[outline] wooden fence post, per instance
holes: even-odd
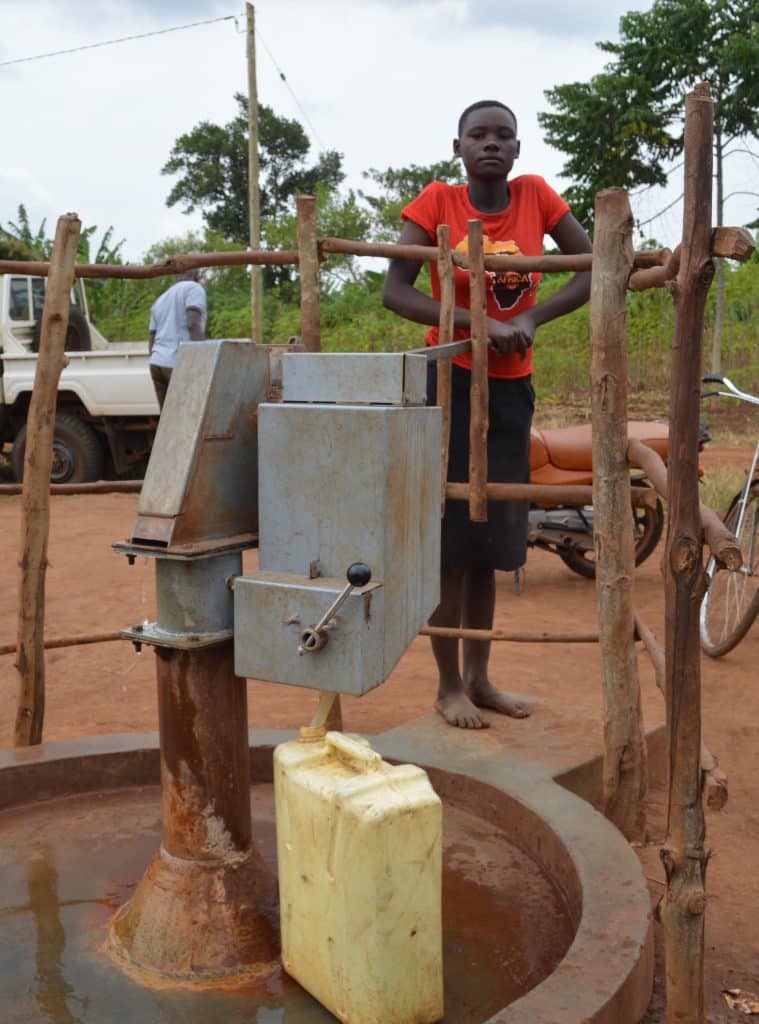
[[[316,204],[314,196],[301,195],[296,198],[297,214],[297,226],[301,299],[301,339],[307,351],[316,352],[321,350],[320,335],[320,297],[319,256],[316,229]]]
[[[441,295],[438,345],[450,344],[453,340],[455,305],[455,272],[451,257],[450,234],[450,226],[440,224],[437,228],[438,255],[437,264]],[[452,362],[450,358],[438,360],[437,371],[437,388],[436,401],[442,410],[441,488],[441,516],[445,509],[447,476],[449,457],[451,402]]]
[[[626,287],[633,264],[632,228],[633,222],[628,196],[623,189],[609,188],[596,196],[590,312],[594,532],[604,715],[603,811],[630,841],[645,838],[646,746],[634,636],[633,607],[634,547],[627,452],[627,326]]]
[[[33,391],[28,413],[24,468],[19,560],[16,662],[18,693],[14,740],[16,746],[38,744],[42,741],[45,695],[44,654],[45,579],[49,528],[50,476],[52,466],[55,419],[59,378],[66,362],[64,353],[69,311],[70,293],[74,279],[74,267],[82,223],[75,214],[66,214],[58,219],[48,278]]]
[[[489,419],[488,348],[485,277],[483,243],[483,226],[481,221],[472,218],[468,223],[468,254],[470,277],[470,322],[472,353],[470,401],[469,511],[470,519],[475,522],[487,522],[487,508],[486,487],[488,467],[487,462],[487,439]]]
[[[670,424],[670,456],[678,470],[669,474],[669,508],[665,566],[666,693],[669,758],[667,835],[661,854],[668,886],[660,908],[665,940],[666,996],[666,1019],[669,1024],[704,1024],[704,952],[705,876],[708,857],[704,847],[705,826],[701,795],[701,719],[699,609],[704,590],[698,486],[698,446],[701,355],[705,301],[714,271],[710,254],[712,175],[713,108],[708,85],[701,84],[685,98],[684,222],[680,267],[675,286],[676,321],[671,374]]]

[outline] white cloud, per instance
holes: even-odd
[[[620,16],[633,9],[646,9],[651,6],[650,0],[629,0],[624,5],[603,0],[538,0],[517,5],[499,0],[468,0],[468,17],[472,24],[487,27],[496,27],[534,30],[546,39],[548,46],[556,46],[557,40],[570,36],[587,40],[604,40],[617,36]]]
[[[14,219],[19,202],[27,204],[32,224],[75,208],[85,224],[113,225],[115,238],[126,237],[125,256],[137,261],[156,240],[197,227],[201,218],[164,205],[173,181],[160,173],[176,138],[204,119],[223,124],[235,115],[234,92],[247,92],[244,4],[236,0],[71,2],[64,5],[47,0],[3,0],[3,32],[0,42],[0,61],[97,43],[211,18],[237,19],[0,68],[5,173],[0,174],[0,224]],[[256,3],[258,100],[303,123],[314,141],[314,152],[328,147],[343,153],[349,187],[366,187],[360,173],[368,168],[432,162],[448,155],[460,110],[485,95],[508,102],[519,115],[522,154],[518,170],[541,173],[559,187],[563,156],[543,143],[536,113],[547,108],[543,90],[568,81],[587,79],[609,59],[594,46],[598,39],[614,38],[619,15],[634,7],[648,7],[653,0],[585,0],[581,3],[538,0],[518,6],[479,0],[260,0]],[[741,216],[737,198],[731,216]]]

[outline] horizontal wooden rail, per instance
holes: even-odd
[[[109,632],[105,633],[75,635],[68,637],[58,638],[44,641],[43,645],[44,649],[54,649],[116,641],[123,638],[120,632]],[[16,642],[0,645],[0,656],[16,653],[17,647]]]
[[[102,481],[56,484],[50,484],[50,494],[57,495],[93,494],[116,493],[139,493],[142,488],[143,480],[128,480]],[[18,483],[0,484],[0,495],[17,495],[23,493],[23,484]]]
[[[190,269],[221,266],[276,265],[298,265],[299,257],[298,250],[244,250],[237,251],[177,254],[151,264],[76,264],[75,277],[105,279],[149,279],[182,273]],[[390,259],[398,258],[430,262],[438,260],[438,246],[402,245],[391,243],[376,243],[330,237],[318,239],[318,247],[322,258],[331,254],[380,257]],[[585,271],[592,269],[592,254],[547,254],[534,256],[485,255],[485,268],[489,270],[505,269],[548,272]],[[712,231],[711,255],[746,261],[756,249],[750,232],[743,228],[717,227]],[[674,255],[667,249],[637,251],[633,264],[637,271],[653,269],[658,271],[649,278],[638,278],[635,289],[662,284],[668,281]],[[0,260],[0,273],[48,276],[49,263],[40,261]],[[467,269],[466,257],[459,252],[451,256],[457,266]],[[630,281],[637,279],[634,273]],[[648,279],[652,284],[643,284]]]
[[[539,256],[499,255],[493,254],[484,256],[484,265],[486,270],[510,270],[518,272],[583,272],[592,270],[592,253],[581,253],[579,254],[550,254]],[[462,269],[469,269],[469,260],[466,254],[454,251],[452,255],[453,264]]]
[[[280,265],[299,264],[298,250],[248,250],[232,252],[214,252],[187,255],[179,254],[147,265],[135,264],[76,264],[75,277],[101,279],[149,279],[183,273],[188,270],[219,266]],[[37,276],[48,276],[49,263],[34,261],[0,260],[0,273],[27,274]]]
[[[435,627],[427,626],[418,631],[420,635],[438,637],[492,642],[537,643],[597,643],[600,635],[596,632],[576,633],[552,633],[544,632],[530,633],[508,632],[500,630],[490,630],[449,627]]]
[[[540,505],[552,505],[575,506],[593,505],[592,485],[545,485],[518,483],[487,483],[486,488],[487,499],[495,501],[530,501]],[[631,487],[631,504],[635,507],[656,508],[657,496],[651,488]],[[446,497],[452,500],[469,500],[469,483],[449,482],[446,487]]]
[[[676,246],[674,253],[667,250],[660,251],[667,254],[661,264],[637,270],[631,274],[628,280],[628,289],[634,292],[639,292],[654,287],[664,287],[676,278],[680,264],[680,246]]]
[[[438,247],[434,245],[429,245],[363,242],[332,237],[324,237],[319,240],[319,249],[322,254],[337,254],[374,257],[393,259],[402,259],[431,262],[438,259]]]

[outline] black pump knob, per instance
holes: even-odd
[[[352,564],[348,567],[346,575],[348,582],[355,588],[360,588],[365,586],[371,581],[371,570],[364,562],[357,562]]]

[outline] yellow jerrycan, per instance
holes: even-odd
[[[423,769],[410,765],[391,766],[362,739],[331,731],[314,739],[287,742],[275,748],[274,773],[283,965],[286,972],[345,1024],[431,1024],[443,1017],[441,879],[442,865],[442,806]]]

